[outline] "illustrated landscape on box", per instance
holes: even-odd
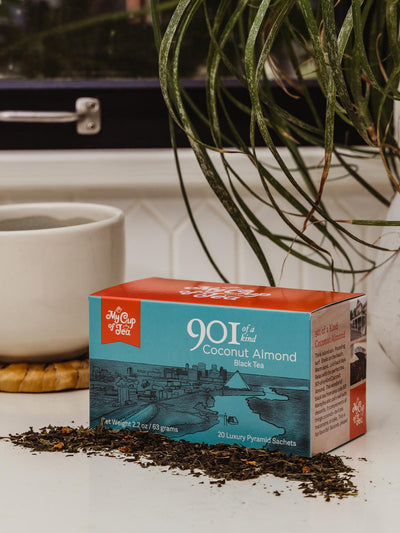
[[[210,443],[229,441],[254,447],[296,447],[296,453],[308,452],[309,384],[307,380],[283,378],[243,373],[239,371],[231,372],[214,364],[207,368],[205,362],[183,367],[121,362],[108,360],[94,359],[91,366],[91,425],[98,425],[102,418],[113,427],[127,427],[137,429],[157,431],[173,438],[183,438],[189,441],[206,441]]]

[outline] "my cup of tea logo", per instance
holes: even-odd
[[[352,410],[352,417],[353,423],[357,426],[359,426],[364,423],[365,410],[365,406],[364,402],[357,397],[356,401],[353,403]]]
[[[350,440],[366,432],[366,386],[365,381],[354,388],[350,389]]]
[[[116,335],[130,336],[135,323],[136,323],[136,318],[130,317],[128,313],[119,306],[114,310],[110,309],[106,315],[106,320],[109,320],[107,325],[110,330],[115,332]]]
[[[127,300],[123,302],[114,299],[102,298],[102,343],[122,342],[136,346],[140,346],[140,301],[131,300]]]
[[[211,286],[201,285],[203,286],[191,287],[184,287],[184,289],[178,292],[183,295],[190,295],[195,298],[208,298],[216,300],[218,299],[227,300],[237,300],[241,298],[249,298],[270,296],[270,293],[257,292],[252,289],[248,289],[244,287],[236,286]]]

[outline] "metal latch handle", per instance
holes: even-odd
[[[61,111],[16,111],[12,110],[0,111],[0,121],[5,122],[51,123],[62,123],[77,122],[77,133],[83,135],[92,135],[98,133],[101,128],[100,103],[97,98],[81,97],[76,100],[75,105],[75,112]]]

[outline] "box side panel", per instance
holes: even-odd
[[[332,450],[351,439],[365,432],[366,326],[366,296],[361,296],[320,310],[312,314],[311,329],[312,354],[311,383],[311,454]],[[358,427],[354,428],[354,406],[363,412],[362,421],[358,423]],[[354,395],[358,397],[359,403],[355,402]],[[358,390],[358,396],[353,390]]]
[[[160,432],[170,437],[196,442],[239,444],[252,447],[278,448],[288,453],[309,455],[310,449],[310,315],[306,313],[280,312],[149,301],[141,301],[140,310],[140,340],[140,347],[129,344],[126,339],[116,342],[102,342],[101,303],[96,301],[92,305],[90,348],[91,368],[91,426],[97,426],[103,417],[107,426],[117,428],[123,427]],[[124,314],[124,302],[114,302],[116,307]]]

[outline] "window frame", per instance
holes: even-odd
[[[168,114],[157,79],[128,79],[124,80],[79,80],[75,81],[45,80],[0,80],[0,110],[75,111],[75,99],[85,96],[100,99],[102,125],[100,133],[93,135],[77,135],[75,124],[45,124],[13,123],[0,122],[0,150],[119,149],[170,148],[170,140]],[[184,80],[182,84],[202,111],[206,111],[205,80]],[[278,102],[284,101],[284,105],[289,111],[298,112],[298,101],[292,98],[277,84],[270,82],[273,93]],[[242,112],[231,108],[232,118],[238,130],[246,139],[249,129],[249,117]],[[344,144],[359,144],[360,140],[342,124],[338,124],[336,131],[336,140]],[[318,84],[311,80],[308,84],[313,100],[324,116],[325,101]],[[227,81],[230,91],[242,101],[248,99],[247,91],[237,81]],[[207,126],[199,120],[194,120],[194,126],[207,142],[211,142]],[[189,143],[184,133],[177,128],[177,143],[179,147],[188,147]],[[276,138],[277,145],[283,144]],[[258,144],[263,144],[259,137]]]

